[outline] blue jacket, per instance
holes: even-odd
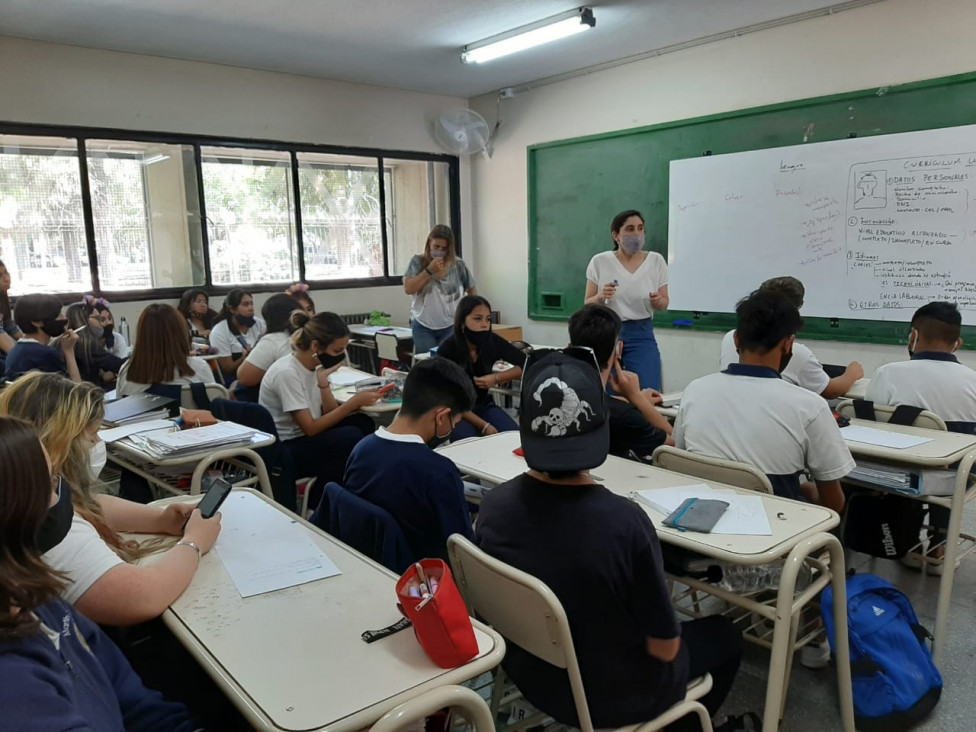
[[[191,732],[195,727],[186,708],[181,704],[164,701],[160,694],[145,687],[119,649],[95,624],[61,601],[54,601],[34,611],[47,628],[58,633],[59,649],[45,631],[0,645],[0,732],[35,732]]]

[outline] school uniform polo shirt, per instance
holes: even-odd
[[[866,399],[876,403],[895,406],[908,405],[923,408],[936,414],[948,423],[963,423],[971,428],[953,430],[968,432],[976,425],[976,371],[963,364],[951,353],[939,352],[918,352],[908,361],[885,364],[877,369],[870,381],[866,393]]]
[[[691,383],[684,391],[673,434],[676,446],[694,453],[751,464],[769,476],[777,495],[801,500],[798,475],[807,469],[815,481],[825,482],[841,479],[854,468],[855,463],[825,400],[818,395],[781,379],[779,373],[770,368],[732,363],[725,371],[703,377]]]
[[[830,379],[819,361],[810,349],[801,343],[794,342],[793,349],[793,356],[781,375],[784,380],[820,395],[826,388]],[[722,339],[719,370],[726,370],[730,364],[739,364],[739,355],[735,347],[734,336],[735,331],[731,330]]]

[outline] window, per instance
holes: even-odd
[[[451,225],[450,186],[450,169],[447,163],[425,161],[383,159],[387,173],[387,214],[386,223],[389,246],[390,275],[402,275],[406,270],[411,258],[415,255],[423,252],[427,236],[435,224]]]
[[[89,140],[86,145],[100,288],[107,290],[140,290],[205,284],[205,272],[194,154],[192,146],[112,140]]]
[[[210,265],[214,284],[230,285],[293,282],[299,279],[294,203],[290,155],[286,152],[215,147],[201,149],[203,173],[205,206],[208,223]]]
[[[0,255],[11,275],[11,296],[34,292],[76,292],[91,289],[91,282],[82,201],[77,143],[73,139],[50,137],[21,137],[13,135],[0,135]]]

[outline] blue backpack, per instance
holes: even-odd
[[[942,677],[933,662],[925,640],[932,637],[920,623],[908,598],[886,581],[874,575],[854,575],[847,580],[849,637],[854,709],[857,729],[866,732],[897,732],[908,729],[926,717],[939,701],[943,685]],[[831,649],[835,651],[835,629],[833,619],[833,590],[829,585],[822,594],[822,612]]]

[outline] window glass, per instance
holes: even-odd
[[[10,294],[15,296],[33,292],[74,292],[91,290],[91,283],[81,193],[80,174],[76,140],[68,138],[0,135],[0,255],[11,276]]]
[[[222,285],[289,282],[297,281],[299,272],[290,155],[286,152],[218,147],[203,147],[201,151],[212,283]]]
[[[383,159],[387,172],[387,237],[389,245],[389,275],[403,275],[412,257],[423,252],[427,235],[435,224],[451,224],[449,165],[442,162]]]
[[[105,140],[90,140],[86,144],[100,286],[106,290],[144,289],[204,284],[205,278],[197,182],[192,146]]]

